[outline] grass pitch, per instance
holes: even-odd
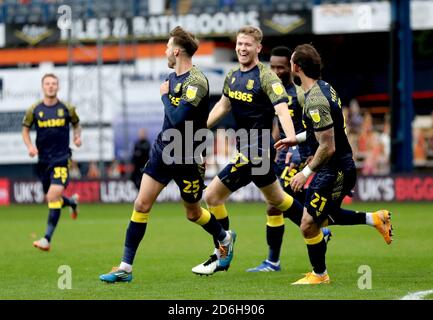
[[[399,299],[409,293],[433,289],[433,257],[432,253],[433,237],[433,204],[382,204],[366,203],[347,206],[353,209],[372,211],[379,208],[387,208],[392,211],[395,235],[393,245],[387,246],[375,228],[367,226],[331,226],[334,236],[328,247],[327,264],[332,284],[310,287],[290,286],[301,274],[311,270],[305,245],[297,227],[287,219],[281,258],[282,271],[271,273],[246,273],[246,269],[257,265],[266,258],[267,248],[265,237],[265,205],[261,203],[227,203],[232,229],[238,233],[233,262],[228,272],[220,272],[208,277],[202,277],[192,274],[191,268],[206,259],[212,250],[212,238],[200,227],[186,220],[181,204],[157,204],[153,208],[146,234],[139,248],[135,261],[132,282],[111,285],[100,282],[98,276],[119,263],[122,255],[124,239],[133,204],[123,205],[113,204],[81,205],[78,220],[71,220],[65,208],[53,238],[51,252],[42,252],[32,247],[32,242],[44,234],[47,215],[46,205],[16,205],[0,208],[0,268],[1,272],[0,299],[117,299],[216,300],[223,299],[227,300],[356,299]],[[72,288],[63,290],[58,287],[59,278],[63,275],[57,272],[62,265],[70,266],[72,273]],[[371,289],[359,290],[358,281],[363,274],[357,272],[366,269],[367,265],[371,270],[372,278]],[[433,299],[432,294],[425,299]]]

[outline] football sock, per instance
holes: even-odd
[[[328,224],[331,225],[357,225],[366,224],[367,220],[367,214],[364,212],[362,212],[350,210],[339,208],[340,212],[333,217],[335,219],[328,219]]]
[[[63,200],[62,208],[66,207],[67,206],[71,206],[76,203],[74,202],[76,201],[71,200],[71,199],[64,196],[62,196],[62,202]]]
[[[194,222],[202,226],[205,230],[219,241],[222,241],[226,236],[226,232],[218,222],[213,214],[212,214],[207,210],[203,208],[201,208],[202,212],[201,216]]]
[[[279,261],[280,254],[283,237],[285,228],[283,214],[277,216],[267,216],[266,236],[269,249],[268,258],[269,261],[274,263]]]
[[[224,204],[214,207],[208,207],[209,212],[214,215],[217,220],[221,225],[224,230],[229,230],[229,220],[228,213]],[[219,248],[219,243],[216,237],[214,235],[213,239],[216,250],[217,249]]]
[[[132,265],[139,245],[145,233],[149,217],[149,213],[144,213],[134,210],[126,234],[124,252],[123,256],[122,261],[130,265]]]
[[[58,223],[60,217],[61,211],[62,202],[61,201],[58,201],[54,202],[48,202],[49,212],[47,226],[46,232],[44,237],[50,242],[53,234]]]
[[[298,201],[286,193],[284,202],[278,207],[277,208],[284,212],[284,218],[288,218],[294,223],[298,226],[300,226],[303,214],[303,205]]]
[[[313,268],[313,271],[317,274],[323,274],[326,270],[326,266],[325,259],[327,246],[323,236],[321,229],[320,232],[317,236],[308,239],[306,238],[304,239],[307,245],[308,254],[309,256],[310,262]]]
[[[132,272],[132,265],[124,262],[122,261],[119,266],[119,269],[123,270],[129,273]]]
[[[279,266],[280,265],[280,261],[279,260],[275,262],[271,261],[268,259],[265,261],[274,266]]]
[[[368,225],[372,226],[376,225],[374,223],[373,216],[371,212],[367,212],[366,215],[366,219],[365,223]]]
[[[327,270],[325,268],[325,271],[321,273],[317,273],[313,271],[313,274],[317,275],[322,277],[323,276],[327,274]]]

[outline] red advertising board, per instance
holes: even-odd
[[[10,183],[8,179],[0,179],[0,206],[3,205],[9,205],[10,203]]]

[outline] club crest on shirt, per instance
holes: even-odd
[[[274,93],[277,95],[282,95],[284,91],[283,87],[280,82],[276,82],[272,84],[272,88]]]
[[[38,114],[40,118],[43,118],[44,114],[41,110]]]
[[[186,96],[189,100],[193,100],[196,96],[198,88],[194,86],[189,85],[187,88],[186,92]]]
[[[312,110],[309,111],[309,112],[313,121],[316,123],[319,123],[321,119],[319,111],[316,109]]]
[[[174,92],[177,93],[180,91],[182,83],[181,85],[181,83],[177,83],[174,89]]]
[[[62,109],[58,109],[57,112],[58,117],[64,117],[64,110]]]
[[[252,90],[254,86],[254,81],[253,79],[249,79],[246,85],[246,87],[248,90]]]

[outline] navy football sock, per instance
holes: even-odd
[[[45,238],[50,242],[60,217],[61,211],[61,209],[56,209],[58,208],[54,209],[49,209],[49,213],[47,227],[45,235]]]
[[[132,221],[130,221],[127,231],[126,235],[124,251],[123,257],[122,261],[131,265],[132,265],[139,245],[146,231],[147,223],[139,223]]]

